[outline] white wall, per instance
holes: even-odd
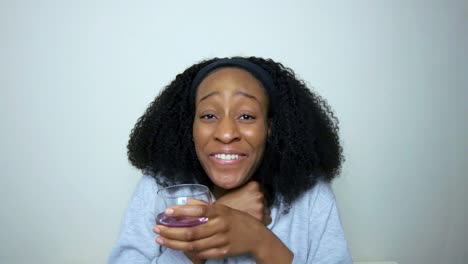
[[[103,263],[116,237],[123,211],[140,174],[126,162],[126,144],[131,127],[159,90],[184,69],[200,59],[215,56],[253,55],[273,58],[292,68],[330,102],[341,121],[342,137],[347,159],[341,176],[334,184],[354,260],[392,259],[404,264],[467,263],[468,232],[465,225],[467,212],[467,141],[468,5],[467,1],[371,1],[165,1],[53,1],[1,0],[0,5],[0,177],[0,263]]]

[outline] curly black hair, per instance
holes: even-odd
[[[305,83],[297,78],[292,70],[273,60],[247,56],[245,59],[256,64],[269,73],[277,89],[278,97],[275,101],[276,105],[271,105],[269,112],[269,126],[270,130],[265,149],[263,160],[253,178],[259,182],[263,189],[270,205],[282,203],[288,207],[303,193],[313,187],[319,179],[329,182],[339,174],[343,157],[338,134],[338,121],[326,101],[308,88]],[[219,59],[215,58],[193,65],[180,74],[158,95],[139,119],[131,132],[128,147],[128,158],[132,165],[155,178],[158,183],[164,186],[172,184],[195,182],[211,186],[211,182],[198,161],[192,139],[192,129],[195,112],[195,107],[191,98],[191,83],[198,71],[205,66]]]

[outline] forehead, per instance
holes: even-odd
[[[262,83],[249,72],[240,68],[232,67],[224,67],[215,70],[208,75],[200,84],[197,90],[196,97],[196,101],[198,101],[204,96],[210,93],[217,92],[221,93],[226,92],[240,92],[249,94],[255,96],[259,100],[268,101],[267,95]]]

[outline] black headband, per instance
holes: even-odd
[[[200,70],[199,70],[197,74],[193,80],[191,86],[191,94],[193,102],[195,102],[196,92],[198,87],[203,80],[209,73],[218,68],[225,67],[236,67],[241,68],[249,72],[257,79],[261,82],[267,93],[269,97],[270,103],[271,106],[276,98],[276,88],[274,84],[273,80],[268,72],[258,65],[245,59],[236,57],[234,58],[225,58],[217,60],[207,65]]]

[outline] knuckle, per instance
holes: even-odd
[[[261,203],[263,204],[264,202],[264,194],[262,192],[258,192],[252,197],[254,198],[256,202]]]
[[[223,232],[228,232],[229,230],[229,225],[224,221],[223,220],[220,224],[220,231]]]
[[[220,250],[220,252],[221,256],[226,257],[227,257],[229,252],[228,248],[224,248]]]
[[[193,242],[194,243],[190,243],[190,250],[188,251],[198,251],[200,247],[197,243]]]
[[[263,214],[264,210],[263,206],[259,205],[256,206],[255,205],[252,211],[256,213],[254,214]]]
[[[264,215],[262,214],[255,214],[254,217],[259,220],[262,221],[264,219]]]
[[[186,251],[194,251],[195,249],[195,247],[193,243],[188,243],[186,247]]]
[[[255,190],[259,190],[260,188],[260,184],[256,181],[252,181],[252,186]]]
[[[225,236],[222,236],[219,240],[219,244],[222,245],[227,245],[229,243],[229,239]]]
[[[193,240],[194,235],[192,230],[187,230],[184,235],[185,240],[189,241]]]
[[[252,181],[248,183],[246,187],[247,187],[248,190],[258,190],[260,186],[259,187],[259,183],[255,181]]]
[[[203,205],[198,205],[198,210],[201,215],[205,215],[207,211],[207,207]]]
[[[218,212],[221,214],[230,214],[229,207],[225,206],[220,206],[216,209],[220,211]]]
[[[262,212],[264,208],[264,204],[262,203],[257,203],[256,202],[255,207],[257,210],[262,210]]]

